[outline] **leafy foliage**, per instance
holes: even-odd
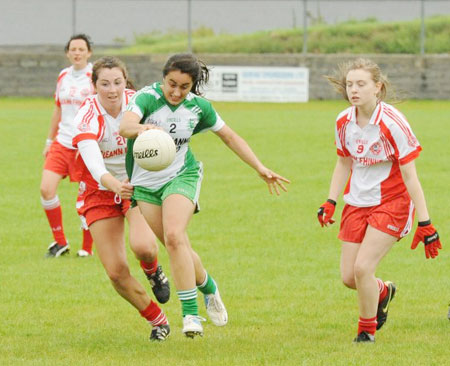
[[[329,25],[319,22],[308,29],[308,52],[320,54],[335,53],[386,53],[415,54],[420,52],[420,31],[421,25],[419,20],[399,22],[380,22],[372,17],[362,21],[352,20],[334,25]],[[203,27],[192,32],[192,44],[194,53],[301,53],[303,48],[303,29],[279,29],[238,35],[221,33],[216,35],[213,30]],[[187,51],[187,33],[180,31],[173,30],[166,33],[156,32],[135,36],[135,44],[111,52],[126,54],[145,53],[170,53]],[[426,19],[426,52],[433,53],[450,53],[450,16],[436,16]]]

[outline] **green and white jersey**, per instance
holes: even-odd
[[[132,152],[135,139],[128,139],[128,146],[126,160],[127,172],[132,185],[145,187],[151,189],[158,189],[180,174],[187,168],[197,164],[188,144],[192,135],[210,130],[218,132],[225,124],[214,109],[209,101],[190,92],[183,102],[176,106],[169,104],[163,94],[160,83],[154,83],[153,85],[145,87],[137,92],[128,104],[127,110],[141,116],[140,124],[152,124],[160,127],[170,134],[176,144],[176,157],[170,166],[160,171],[148,171],[135,164]]]

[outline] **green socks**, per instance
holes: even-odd
[[[213,278],[207,273],[206,272],[206,277],[204,282],[198,286],[197,286],[200,291],[204,294],[206,295],[215,293],[217,289],[217,286]]]
[[[183,317],[187,315],[193,315],[197,316],[198,314],[197,294],[197,290],[195,287],[194,289],[177,291],[177,294],[181,302],[182,308],[182,315]]]

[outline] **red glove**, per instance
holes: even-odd
[[[332,219],[335,210],[336,204],[335,200],[329,199],[319,208],[318,213],[318,219],[322,227],[329,225],[327,224],[332,224],[336,221]]]
[[[434,258],[438,256],[438,249],[443,249],[437,232],[433,225],[431,224],[431,220],[418,222],[418,226],[414,235],[413,241],[411,245],[411,249],[415,249],[420,241],[424,243],[424,245],[426,258]]]

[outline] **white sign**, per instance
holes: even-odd
[[[220,101],[240,101],[263,102],[308,102],[309,74],[309,69],[301,67],[269,67],[227,66],[211,66],[209,82],[204,90],[205,97],[211,100]]]

